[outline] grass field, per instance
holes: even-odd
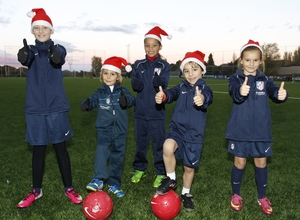
[[[0,96],[1,100],[0,133],[0,173],[0,219],[7,220],[32,219],[37,220],[56,220],[65,219],[78,220],[85,219],[80,205],[73,205],[64,194],[62,182],[53,149],[50,145],[47,149],[46,164],[43,185],[43,197],[33,203],[30,207],[21,210],[16,207],[17,203],[31,190],[31,164],[32,148],[24,141],[26,129],[24,111],[25,89],[25,78],[0,78]],[[233,157],[227,153],[227,143],[224,137],[232,102],[227,92],[228,84],[227,80],[210,80],[206,82],[214,90],[214,100],[207,113],[207,123],[204,146],[201,158],[200,168],[196,170],[195,177],[191,192],[194,196],[195,210],[189,213],[183,209],[175,219],[191,220],[208,219],[264,219],[268,218],[261,211],[256,201],[257,195],[254,174],[253,158],[249,158],[243,180],[241,194],[243,198],[243,210],[239,212],[232,211],[229,206],[231,193],[230,175]],[[278,105],[270,102],[272,117],[273,149],[274,155],[268,160],[269,178],[267,193],[268,197],[271,201],[274,212],[272,219],[300,219],[300,183],[299,158],[300,148],[299,128],[300,120],[300,83],[286,82],[285,87],[289,94],[290,98],[286,103]],[[82,113],[79,108],[80,101],[90,95],[100,84],[99,79],[65,78],[65,85],[67,94],[71,107],[69,114],[74,137],[67,142],[71,160],[74,187],[84,198],[88,193],[85,188],[86,184],[90,181],[93,174],[94,155],[96,142],[96,132],[94,126],[96,115],[96,111]],[[114,210],[109,219],[122,220],[156,219],[150,208],[150,201],[155,191],[152,185],[154,179],[153,154],[151,146],[148,152],[148,158],[149,164],[146,177],[136,184],[130,182],[135,149],[134,129],[133,124],[133,108],[128,111],[129,119],[129,132],[122,181],[122,188],[126,195],[122,198],[117,198],[111,195],[114,202]],[[176,192],[180,194],[182,186],[182,164],[178,161],[176,170],[178,179],[178,187]],[[174,104],[169,104],[167,108],[167,128]],[[172,78],[169,83],[172,87],[181,81],[177,78]],[[130,79],[125,78],[124,85],[131,90]],[[103,189],[107,191],[107,186]]]

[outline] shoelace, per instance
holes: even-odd
[[[260,200],[261,205],[265,207],[269,208],[271,205],[270,201],[266,198],[264,198]]]
[[[31,197],[35,197],[38,196],[38,193],[36,193],[32,191],[22,200],[24,201],[30,199]]]
[[[239,202],[243,199],[239,196],[237,195],[232,197],[234,198],[232,199],[234,204],[241,203]]]
[[[67,192],[69,193],[73,195],[73,196],[77,198],[78,197],[79,197],[78,193],[73,189],[71,189]]]

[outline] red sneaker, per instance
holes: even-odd
[[[42,195],[42,191],[41,189],[40,193],[36,193],[34,189],[32,189],[28,195],[22,200],[18,203],[17,207],[20,208],[25,208],[29,206],[37,199],[41,197],[42,197],[43,193]]]
[[[273,209],[272,209],[270,201],[265,197],[261,198],[263,199],[258,199],[258,203],[261,209],[264,213],[268,215],[272,215],[273,213]]]
[[[242,197],[236,194],[234,194],[231,198],[231,203],[230,205],[231,209],[236,210],[234,211],[238,211],[242,210]]]
[[[65,195],[70,199],[73,204],[78,204],[82,203],[82,197],[76,192],[74,188],[70,188],[66,191]]]

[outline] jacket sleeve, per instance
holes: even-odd
[[[180,91],[180,87],[181,86],[177,85],[176,86],[167,90],[164,90],[165,96],[166,94],[166,98],[163,102],[164,104],[168,103],[172,103],[173,101],[177,101],[178,97],[179,99]]]
[[[90,103],[89,106],[86,111],[90,111],[94,109],[95,108],[97,108],[98,104],[99,96],[99,92],[96,90],[92,95],[88,97],[90,99]],[[83,99],[80,104],[81,105],[88,99]]]
[[[65,63],[65,58],[67,54],[67,52],[64,46],[60,45],[61,44],[56,44],[54,47],[56,51],[60,54],[61,58],[61,62],[60,65],[66,64]]]
[[[136,100],[134,96],[131,94],[127,88],[123,87],[123,89],[122,89],[124,93],[125,97],[126,95],[127,103],[127,108],[129,108],[135,105]]]

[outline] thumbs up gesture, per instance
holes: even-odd
[[[156,94],[155,99],[155,100],[157,104],[161,104],[163,100],[164,94],[163,90],[161,86],[159,86],[159,92]]]
[[[61,56],[57,50],[55,50],[54,43],[52,40],[50,47],[50,58],[52,62],[56,64],[60,64],[61,62]]]
[[[248,83],[248,77],[246,75],[244,82],[240,88],[240,94],[243,96],[247,96],[249,94],[250,90],[250,86],[246,84]]]
[[[204,103],[204,99],[205,99],[203,95],[202,95],[200,90],[199,89],[197,85],[195,89],[196,90],[195,95],[193,99],[194,100],[194,104],[198,106],[202,106]]]
[[[24,37],[23,42],[23,46],[18,52],[17,57],[18,55],[18,60],[21,64],[25,64],[28,58],[29,51],[29,47],[28,47],[26,39]]]
[[[284,88],[284,82],[281,82],[280,89],[279,87],[278,94],[278,100],[282,101],[283,100],[286,98],[287,93],[285,89]]]

